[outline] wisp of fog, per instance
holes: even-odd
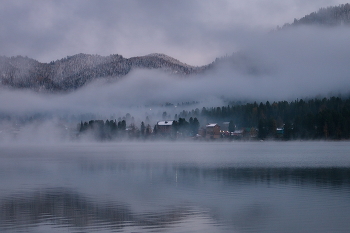
[[[120,80],[115,81],[111,78],[106,79],[102,78],[98,81],[91,83],[76,91],[63,94],[53,94],[37,93],[30,91],[2,89],[0,93],[1,104],[0,112],[14,115],[43,113],[54,115],[70,115],[94,114],[107,119],[112,116],[117,117],[129,112],[141,119],[155,111],[162,111],[160,106],[168,102],[174,104],[190,101],[196,101],[200,103],[197,107],[215,107],[224,104],[222,100],[238,100],[263,102],[284,100],[291,101],[297,98],[312,98],[316,96],[343,95],[347,94],[350,87],[349,71],[348,67],[350,63],[350,49],[348,42],[350,32],[346,27],[330,28],[306,27],[299,27],[268,33],[252,31],[236,35],[234,42],[240,49],[233,54],[239,59],[227,59],[214,65],[213,69],[198,75],[187,77],[180,77],[153,70],[134,70]],[[174,112],[184,110],[174,108]]]

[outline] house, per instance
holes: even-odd
[[[174,121],[172,120],[168,121],[158,121],[156,126],[157,132],[157,134],[167,135],[171,135],[173,132]]]
[[[220,126],[216,123],[213,123],[206,125],[206,139],[217,139],[221,137],[220,128]]]
[[[278,138],[282,138],[284,135],[284,128],[276,128],[276,137]]]
[[[233,139],[242,139],[244,135],[244,130],[236,130],[233,132],[231,132],[231,137],[232,135]]]
[[[232,138],[235,139],[239,139],[250,140],[256,138],[258,134],[258,132],[255,128],[251,127],[253,128],[244,128],[240,130],[235,130],[235,131],[231,133]]]

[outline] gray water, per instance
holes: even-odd
[[[350,232],[350,142],[271,142],[179,143],[162,142],[146,143],[130,143],[71,144],[49,145],[0,145],[0,232]]]

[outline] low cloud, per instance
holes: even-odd
[[[234,54],[233,59],[224,59],[211,69],[202,74],[188,77],[180,77],[168,74],[155,70],[134,70],[124,77],[113,81],[113,77],[102,78],[74,92],[63,94],[48,94],[29,91],[2,88],[0,92],[0,113],[4,116],[17,116],[28,119],[32,116],[44,115],[49,121],[31,124],[21,129],[21,135],[16,136],[17,140],[27,141],[34,140],[32,135],[37,135],[41,139],[48,142],[54,141],[58,138],[62,140],[70,140],[66,134],[65,129],[59,119],[69,117],[71,125],[67,127],[76,127],[76,123],[82,120],[90,120],[93,115],[97,119],[116,119],[128,113],[135,117],[137,121],[144,121],[147,116],[155,116],[153,120],[158,120],[163,111],[167,111],[170,118],[184,109],[190,110],[195,108],[212,107],[227,105],[223,100],[256,102],[291,100],[299,98],[313,98],[317,96],[348,95],[350,88],[349,68],[350,61],[348,41],[350,37],[350,31],[344,27],[333,28],[299,27],[266,34],[259,31],[244,31],[236,37],[236,42],[240,49]],[[12,133],[17,130],[9,118],[8,121],[2,121],[2,133],[9,129]],[[196,105],[185,106],[180,103],[197,101]],[[166,102],[174,104],[171,108],[162,107]],[[5,136],[6,141],[10,141],[12,137]],[[47,134],[51,130],[54,134]]]
[[[224,98],[231,100],[264,101],[294,100],[296,98],[344,94],[350,89],[350,81],[348,71],[350,49],[347,45],[350,32],[345,28],[326,29],[305,27],[267,34],[257,33],[247,33],[241,36],[241,51],[235,54],[235,60],[229,60],[221,63],[212,70],[196,76],[186,77],[179,77],[167,74],[154,70],[134,70],[118,81],[111,81],[111,79],[104,79],[90,84],[77,91],[66,94],[41,94],[28,91],[1,90],[0,99],[5,100],[0,107],[0,112],[11,112],[15,113],[30,112],[68,113],[75,114],[92,113],[110,116],[108,115],[129,111],[146,111],[146,106],[159,106],[169,102],[174,104],[195,101],[201,102],[203,106],[211,104],[220,104],[217,100]],[[212,103],[208,101],[217,101]]]

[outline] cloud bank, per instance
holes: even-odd
[[[231,100],[266,101],[293,100],[297,98],[345,94],[350,90],[350,82],[348,68],[350,61],[350,49],[347,45],[350,32],[347,28],[324,29],[320,28],[302,27],[283,31],[266,34],[253,32],[246,33],[241,35],[241,50],[236,55],[238,59],[219,63],[213,70],[200,75],[184,78],[168,75],[159,71],[143,70],[134,70],[122,79],[117,81],[103,80],[90,84],[79,90],[68,94],[40,94],[27,91],[18,91],[2,90],[0,94],[1,104],[0,111],[17,113],[30,112],[42,112],[80,114],[88,113],[101,114],[107,116],[127,111],[147,111],[148,106],[159,106],[169,102],[174,104],[191,101],[199,101],[203,106],[223,104],[214,100],[226,99]]]

